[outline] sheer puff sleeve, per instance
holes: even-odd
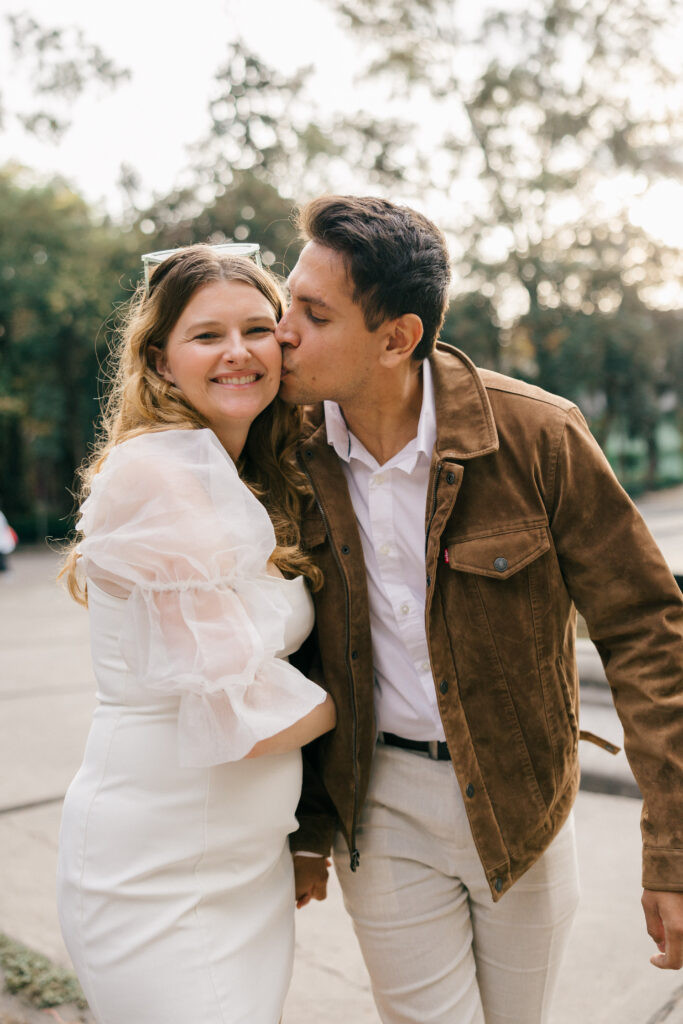
[[[78,527],[84,535],[79,547],[86,576],[104,590],[127,597],[120,642],[123,659],[139,685],[158,695],[179,697],[179,758],[182,766],[202,767],[243,758],[256,743],[297,722],[325,699],[325,692],[277,654],[285,649],[285,627],[292,610],[288,594],[293,583],[267,574],[267,562],[275,546],[274,531],[266,510],[242,482],[233,463],[211,430],[172,430],[142,435],[116,446],[93,481],[91,493],[82,506]]]

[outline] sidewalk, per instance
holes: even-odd
[[[13,556],[14,575],[0,579],[0,619],[3,628],[0,668],[0,931],[64,964],[69,964],[57,926],[53,889],[61,798],[79,763],[93,707],[93,691],[87,639],[87,616],[51,583],[57,559],[47,551],[27,550]],[[640,906],[639,800],[582,791],[576,810],[582,897],[551,1019],[552,1024],[680,1024],[683,1020],[683,975],[655,970],[648,961],[655,948],[645,933]],[[327,902],[313,904],[297,914],[297,955],[293,982],[286,1006],[285,1024],[379,1024],[365,970],[334,879]],[[600,687],[588,687],[583,695],[582,726],[621,742],[620,726]],[[600,750],[582,744],[582,757],[592,773],[608,778],[629,769]]]

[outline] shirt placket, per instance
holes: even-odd
[[[391,604],[399,634],[406,651],[414,666],[436,723],[440,721],[435,696],[423,620],[424,610],[405,582],[400,549],[395,527],[396,519],[396,488],[400,483],[402,472],[399,468],[382,468],[369,477],[368,509],[374,547],[377,557],[378,568],[383,587]]]

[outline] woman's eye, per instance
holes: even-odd
[[[256,326],[249,329],[246,332],[248,336],[256,335],[260,335],[273,333],[275,327],[271,325],[264,325],[262,326]]]
[[[208,341],[214,340],[220,336],[216,333],[212,332],[204,332],[196,336],[195,335],[195,340],[199,340]]]

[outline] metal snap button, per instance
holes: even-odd
[[[495,559],[493,563],[493,567],[499,572],[504,572],[508,567],[508,561],[505,557],[501,556]]]

